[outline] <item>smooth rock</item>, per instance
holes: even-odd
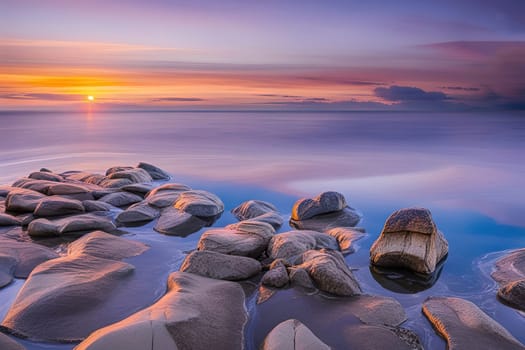
[[[133,183],[130,179],[126,178],[114,178],[112,179],[108,178],[104,178],[97,184],[100,186],[106,188],[120,188],[129,185]]]
[[[347,265],[342,254],[339,252],[323,249],[319,250],[309,250],[303,254],[303,263],[296,267],[306,270],[319,289],[326,292],[341,296],[352,296],[361,294],[361,289]]]
[[[142,197],[128,192],[115,192],[106,195],[98,200],[112,205],[116,207],[123,207],[128,206],[132,204],[137,203],[142,201]]]
[[[437,228],[433,220],[429,210],[421,208],[409,208],[399,210],[395,212],[388,218],[382,231],[379,237],[373,244],[370,250],[370,255],[372,264],[385,267],[405,268],[423,274],[430,274],[434,272],[438,263],[448,254],[448,244],[443,235]]]
[[[451,350],[473,349],[486,350],[498,349],[499,350],[523,350],[525,347],[497,322],[491,318],[471,302],[463,299],[451,297],[430,297],[423,304],[423,312],[432,324],[436,330],[447,342],[447,348]]]
[[[289,277],[291,284],[295,287],[299,287],[303,288],[307,290],[317,290],[308,272],[304,268],[298,267],[291,267],[288,272],[289,273]]]
[[[352,304],[352,313],[362,321],[363,323],[371,325],[385,325],[395,327],[400,325],[407,320],[407,317],[405,311],[400,303],[396,299],[388,297],[364,295],[355,298]]]
[[[20,344],[10,338],[6,335],[0,333],[0,349],[5,350],[25,350],[26,348]]]
[[[492,277],[499,283],[500,287],[498,293],[498,297],[508,305],[521,310],[525,312],[525,249],[519,249],[508,254],[497,261],[495,265],[495,270],[492,274]]]
[[[129,207],[124,211],[118,214],[116,218],[117,222],[124,225],[129,224],[133,224],[152,221],[160,215],[160,210],[151,206],[144,202],[140,202],[133,205]]]
[[[423,350],[423,349],[416,334],[409,330],[396,327],[388,327],[377,325],[360,325],[356,326],[350,326],[345,329],[343,335],[346,340],[346,344],[345,345],[347,349],[372,350],[380,349],[397,350]]]
[[[149,173],[142,169],[138,168],[132,168],[134,169],[123,170],[110,173],[112,174],[107,175],[109,179],[128,179],[133,183],[137,183],[150,182],[153,180]]]
[[[333,237],[337,240],[340,250],[344,253],[349,253],[354,252],[353,243],[361,238],[365,235],[362,231],[354,228],[348,227],[335,227],[325,232],[329,235]]]
[[[0,212],[0,227],[3,226],[17,226],[21,225],[21,220],[18,218],[8,214]]]
[[[299,321],[295,319],[289,319],[275,326],[266,337],[261,347],[262,350],[327,350],[332,349],[324,343],[312,333],[312,331]]]
[[[12,275],[17,278],[27,278],[28,276],[34,268],[45,261],[59,257],[57,253],[51,249],[41,245],[30,242],[22,241],[17,241],[10,239],[0,238],[0,255],[11,257],[15,261],[13,272],[12,270]]]
[[[16,266],[17,260],[13,257],[9,255],[5,254],[0,250],[0,289],[8,285],[12,282],[13,278],[14,270]]]
[[[209,192],[200,190],[183,191],[174,204],[174,207],[195,216],[204,217],[216,217],[224,211],[224,204],[217,196]]]
[[[281,288],[288,284],[290,280],[288,274],[286,267],[281,260],[275,260],[270,267],[269,271],[264,274],[262,278],[261,283],[266,286],[278,288]]]
[[[16,190],[18,188],[16,187],[5,185],[0,185],[0,197],[7,197],[7,196],[12,190]]]
[[[69,234],[80,234],[87,231],[100,230],[110,232],[116,230],[116,227],[109,217],[102,216],[91,214],[81,214],[60,219],[52,220],[42,218],[31,221],[27,231],[29,235],[34,237],[51,236]]]
[[[90,184],[99,185],[106,177],[102,175],[98,174],[94,174],[85,172],[72,172],[68,173],[64,173],[60,175],[70,180],[78,181]]]
[[[325,248],[336,250],[339,248],[336,239],[326,234],[314,231],[297,230],[287,232],[274,235],[269,242],[267,251],[270,258],[275,259],[281,258],[292,264],[305,252],[309,250]]]
[[[108,203],[94,200],[86,200],[81,202],[86,212],[103,211],[109,211],[116,207],[114,207]]]
[[[180,192],[189,191],[192,189],[188,186],[183,184],[177,183],[167,183],[153,189],[148,193],[146,197],[149,197],[163,191],[167,191]]]
[[[208,225],[208,222],[202,219],[180,210],[170,207],[163,210],[154,228],[155,231],[168,235],[172,235],[184,237],[188,236],[190,234],[195,232]]]
[[[318,215],[340,211],[346,207],[347,205],[346,201],[343,195],[337,192],[330,191],[328,192],[324,192],[313,198],[304,198],[297,201],[294,205],[292,209],[291,219],[297,221],[310,219]]]
[[[38,204],[39,200],[46,196],[38,192],[27,189],[18,188],[10,191],[6,198],[5,205],[7,211],[16,212],[33,212]]]
[[[114,173],[118,172],[127,171],[125,170],[130,170],[134,169],[133,167],[129,166],[115,166],[107,169],[105,175],[108,176]]]
[[[72,242],[68,247],[68,255],[83,254],[88,254],[95,257],[114,260],[119,260],[139,255],[146,251],[148,248],[145,244],[115,236],[102,231],[94,231]]]
[[[173,272],[168,279],[168,290],[165,296],[151,306],[119,322],[102,329],[98,330],[75,348],[77,350],[100,350],[115,349],[138,350],[195,349],[239,350],[244,348],[244,326],[247,320],[244,302],[244,293],[241,287],[236,283],[211,279],[184,272]]]
[[[37,217],[43,217],[60,216],[74,214],[79,214],[85,211],[83,206],[81,202],[77,200],[67,198],[58,196],[48,196],[40,200],[37,206],[34,211],[34,215]]]
[[[187,255],[179,271],[192,273],[211,278],[236,281],[246,279],[258,274],[261,270],[261,264],[257,260],[247,257],[230,255],[209,251],[195,251]]]
[[[179,198],[182,191],[163,190],[153,194],[149,194],[146,198],[146,202],[150,205],[159,208],[164,208],[172,206]]]
[[[502,300],[507,304],[515,308],[525,311],[525,279],[517,280],[516,281],[510,282],[502,287],[498,291],[498,297]]]
[[[60,175],[49,172],[46,172],[40,171],[38,172],[34,172],[29,175],[28,178],[40,180],[52,181],[56,182],[60,182],[64,181],[64,178]]]
[[[278,212],[277,208],[270,203],[264,201],[256,200],[251,200],[244,202],[235,208],[231,211],[234,216],[239,220],[245,220],[254,219],[271,224],[276,229],[280,227],[283,223],[283,219]]]
[[[154,187],[152,184],[148,183],[135,183],[133,184],[127,185],[122,187],[121,190],[135,194],[142,196],[140,197],[145,197]]]
[[[77,198],[88,199],[92,199],[87,194],[92,191],[90,188],[79,184],[65,183],[57,183],[50,186],[49,187],[46,194],[51,195],[81,195],[83,194],[86,196],[83,198],[80,196]]]
[[[360,222],[361,218],[360,214],[352,208],[346,207],[339,211],[318,215],[309,219],[303,220],[290,220],[290,225],[296,229],[307,230],[312,230],[322,232],[338,227],[351,227],[355,226]]]
[[[169,174],[165,171],[156,166],[153,165],[148,163],[142,162],[140,162],[137,166],[137,168],[139,168],[143,169],[148,172],[151,177],[155,180],[168,180],[171,178]]]

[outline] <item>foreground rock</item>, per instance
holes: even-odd
[[[197,217],[214,217],[221,214],[224,210],[224,205],[220,199],[215,195],[209,192],[200,190],[184,191],[181,194],[174,204],[174,207]]]
[[[145,198],[148,204],[155,207],[160,208],[164,208],[172,206],[179,198],[181,193],[187,191],[191,190],[191,188],[185,185],[176,183],[169,183],[158,187],[148,192]]]
[[[93,331],[108,324],[108,319],[114,318],[114,315],[107,315],[104,309],[104,303],[113,292],[118,289],[134,270],[132,265],[116,260],[141,254],[148,248],[143,244],[97,231],[84,236],[70,245],[67,256],[46,261],[35,268],[20,291],[1,325],[15,334],[37,340],[52,341],[79,341]]]
[[[339,248],[342,252],[346,254],[351,253],[355,251],[353,244],[356,241],[362,238],[365,234],[363,229],[360,229],[348,227],[335,227],[325,232],[329,235],[335,238],[338,242]]]
[[[496,270],[492,273],[492,277],[499,283],[500,287],[498,293],[498,297],[507,304],[515,308],[525,311],[525,249],[520,249],[510,253],[496,262]]]
[[[270,258],[275,259],[282,259],[293,265],[306,251],[324,248],[335,250],[339,249],[336,239],[329,235],[315,231],[299,230],[295,230],[273,236],[269,243],[267,252]]]
[[[17,226],[21,225],[21,220],[18,218],[14,216],[0,212],[0,226]]]
[[[240,221],[253,219],[254,220],[268,223],[272,225],[277,230],[283,223],[283,219],[279,213],[276,207],[272,204],[264,201],[256,200],[250,200],[242,203],[231,211],[234,216]]]
[[[5,350],[25,350],[26,348],[20,344],[10,338],[6,335],[0,333],[0,349]]]
[[[131,205],[142,201],[143,198],[141,196],[128,192],[123,191],[121,192],[116,192],[108,194],[102,197],[99,201],[104,202],[113,206],[118,207],[123,207]]]
[[[331,192],[324,192],[314,198],[304,198],[297,201],[293,206],[290,224],[297,229],[323,231],[336,227],[352,227],[357,225],[362,217],[352,208],[348,206],[346,200],[342,194],[330,191]]]
[[[259,261],[247,257],[223,254],[210,251],[194,251],[186,257],[180,269],[182,271],[216,279],[231,280],[233,281],[246,279],[258,274],[261,270],[261,265]]]
[[[261,280],[261,283],[266,286],[278,288],[282,288],[289,283],[289,277],[286,266],[281,259],[273,261],[269,268],[269,271],[266,272]]]
[[[66,198],[58,196],[48,196],[40,200],[34,211],[34,215],[38,217],[45,217],[60,216],[83,213],[85,210],[81,202],[77,200],[71,199]]]
[[[39,192],[26,189],[19,188],[12,190],[8,193],[5,201],[6,211],[15,212],[28,213],[32,213],[35,209],[41,199],[45,197],[45,195]]]
[[[441,336],[445,338],[450,350],[471,349],[475,349],[524,350],[525,346],[513,337],[508,331],[482,311],[475,305],[469,301],[463,299],[450,297],[431,297],[424,302],[423,307],[423,312]]]
[[[75,350],[99,350],[116,349],[139,350],[149,349],[154,350],[177,349],[244,349],[243,332],[247,317],[244,305],[244,292],[238,284],[232,282],[220,281],[182,272],[173,272],[168,279],[168,290],[165,296],[150,307],[139,312],[119,322],[98,330],[77,346]]]
[[[159,219],[154,228],[155,231],[168,235],[172,235],[184,237],[199,230],[204,227],[209,225],[214,221],[208,221],[185,212],[174,208],[167,208],[162,211]]]
[[[80,235],[89,231],[98,230],[109,232],[116,230],[116,227],[109,217],[92,214],[82,214],[54,220],[50,220],[42,218],[31,221],[27,231],[30,236],[35,237],[42,237],[66,235]]]
[[[116,220],[119,223],[123,225],[130,225],[140,223],[145,223],[153,220],[160,215],[160,210],[151,206],[144,202],[140,202],[133,205],[117,215]]]
[[[420,208],[400,209],[389,216],[379,237],[370,248],[370,255],[372,264],[385,267],[404,268],[423,274],[430,274],[434,272],[438,263],[448,254],[448,244],[443,235],[437,228],[428,209]]]
[[[264,350],[298,350],[302,349],[307,350],[329,350],[330,348],[318,338],[303,324],[299,320],[291,319],[281,323],[271,330],[265,339],[261,348]]]

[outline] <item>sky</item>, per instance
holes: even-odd
[[[0,0],[0,109],[34,109],[81,108],[87,105],[102,109],[147,109],[380,110],[525,110],[525,1],[521,0],[359,1],[267,0],[263,1],[197,0],[101,0],[81,1],[59,0]]]

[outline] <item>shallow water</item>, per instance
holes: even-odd
[[[261,199],[273,202],[285,216],[289,216],[294,201],[302,196],[311,196],[325,190],[335,190],[343,193],[351,205],[363,212],[363,220],[359,226],[365,227],[369,234],[358,242],[359,249],[346,257],[365,293],[395,297],[403,304],[409,317],[404,326],[416,330],[427,349],[445,349],[445,342],[439,338],[421,312],[421,303],[430,295],[457,296],[471,300],[504,326],[520,341],[525,342],[524,316],[497,301],[495,284],[489,276],[493,263],[506,250],[525,247],[525,164],[522,153],[525,148],[525,115],[510,114],[327,113],[106,113],[92,111],[87,113],[0,113],[0,184],[8,183],[41,167],[46,167],[58,172],[77,169],[103,172],[107,167],[115,165],[132,165],[142,160],[158,165],[174,174],[174,180],[196,188],[209,190],[220,196],[228,211],[246,199]],[[430,286],[411,286],[386,280],[371,272],[368,261],[368,251],[391,211],[408,206],[425,206],[432,210],[434,219],[450,244],[450,250],[436,283]],[[127,298],[137,305],[147,306],[164,292],[166,275],[180,266],[185,252],[195,248],[201,231],[185,238],[169,237],[153,233],[150,225],[129,229],[130,237],[151,245],[150,253],[126,260],[137,266],[132,291],[116,297]],[[341,324],[332,328],[323,325],[323,315],[340,301],[325,300],[318,296],[306,297],[289,290],[279,293],[266,303],[255,306],[255,295],[250,298],[248,306],[253,315],[247,329],[249,348],[257,348],[267,331],[285,317],[298,317],[329,342],[335,333],[351,320],[331,314]],[[0,290],[0,300],[12,300],[22,281]],[[227,212],[213,225],[219,227],[235,221],[232,215]],[[56,347],[22,341],[32,349],[48,349]],[[296,302],[285,309],[281,305],[292,299]],[[120,310],[122,317],[136,310]],[[0,317],[6,312],[5,304],[0,307]]]

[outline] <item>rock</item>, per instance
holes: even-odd
[[[92,191],[90,188],[82,185],[69,183],[57,183],[50,186],[47,191],[47,195],[77,195],[77,198],[86,199],[90,199],[88,193]],[[84,197],[78,195],[82,195],[83,193]]]
[[[77,200],[70,199],[58,196],[50,196],[41,199],[38,204],[34,211],[34,215],[38,217],[42,217],[61,216],[66,215],[84,213],[84,208],[81,202]]]
[[[257,260],[247,257],[230,255],[209,251],[194,251],[186,257],[180,269],[182,271],[192,273],[211,278],[229,280],[233,281],[246,279],[255,275],[261,271],[261,265]]]
[[[154,187],[152,184],[148,183],[135,183],[133,184],[127,185],[122,187],[121,190],[132,193],[138,195],[142,197],[145,197],[147,193],[149,193]]]
[[[247,320],[244,304],[244,293],[241,287],[236,283],[211,279],[183,272],[173,272],[168,279],[168,291],[165,296],[151,306],[119,322],[102,329],[98,330],[77,346],[75,350],[97,350],[116,349],[139,350],[149,349],[154,350],[177,349],[228,349],[235,350],[244,348],[244,326]]]
[[[348,227],[335,227],[325,232],[336,239],[339,245],[340,250],[344,253],[350,253],[354,251],[352,244],[357,240],[363,237],[365,233],[360,230],[354,228]]]
[[[446,339],[447,343],[447,348],[451,350],[460,349],[495,349],[502,350],[519,349],[524,350],[525,346],[513,337],[508,331],[482,311],[475,305],[471,302],[463,299],[450,297],[430,297],[423,304],[423,312],[440,335]]]
[[[323,233],[313,231],[299,230],[295,230],[279,234],[273,236],[268,245],[267,251],[270,258],[275,259],[281,258],[292,264],[305,252],[309,250],[325,248],[336,250],[338,249],[338,244],[335,238]]]
[[[112,205],[116,207],[123,207],[128,206],[132,204],[137,203],[142,201],[142,197],[128,192],[115,192],[106,195],[98,200]]]
[[[5,203],[7,211],[16,212],[33,212],[38,204],[39,200],[46,196],[38,192],[26,189],[18,188],[17,189],[10,191],[6,198]]]
[[[132,169],[123,170],[112,172],[106,176],[110,179],[128,179],[133,183],[137,183],[150,182],[153,180],[149,173],[142,169],[138,168],[134,168]]]
[[[279,288],[283,287],[289,283],[289,278],[288,273],[286,267],[281,260],[275,260],[270,267],[269,271],[264,274],[261,283],[266,286],[272,287]]]
[[[90,184],[100,185],[100,184],[106,177],[102,175],[98,174],[94,174],[85,172],[71,172],[67,173],[64,173],[60,175],[70,180],[78,181]]]
[[[0,212],[0,227],[3,226],[20,226],[21,224],[21,220],[18,218],[8,214]]]
[[[266,337],[261,347],[262,350],[329,350],[331,348],[314,335],[306,326],[296,319],[289,319],[275,326]]]
[[[113,206],[105,202],[98,201],[94,200],[84,200],[86,201],[82,201],[82,204],[85,209],[86,212],[103,211],[108,211],[112,210]]]
[[[292,286],[296,287],[300,287],[310,291],[313,290],[317,290],[309,274],[305,269],[296,267],[289,268],[289,278]]]
[[[386,267],[397,267],[406,268],[413,271],[424,274],[430,274],[434,272],[438,263],[448,254],[448,244],[443,235],[436,227],[429,210],[421,208],[409,208],[399,210],[393,213],[387,220],[379,238],[375,241],[370,250],[371,261],[374,265]]]
[[[219,198],[210,192],[199,190],[183,191],[174,204],[174,207],[195,216],[202,217],[215,217],[221,214],[224,209],[224,205]]]
[[[354,349],[373,350],[378,349],[401,350],[423,350],[423,349],[416,334],[409,330],[397,327],[388,327],[377,325],[359,325],[357,326],[349,326],[344,330],[343,337],[346,339],[345,344],[345,348],[350,349]]]
[[[100,181],[98,185],[105,188],[120,188],[129,185],[133,183],[130,179],[124,178],[115,178],[111,179],[109,178],[105,178]]]
[[[139,168],[143,169],[148,172],[151,177],[155,180],[168,180],[171,178],[169,174],[165,171],[155,166],[148,163],[142,162],[140,162],[137,166],[137,168]]]
[[[144,202],[140,202],[133,205],[117,215],[116,220],[119,223],[124,225],[128,224],[132,224],[148,222],[153,220],[160,215],[160,211]]]
[[[80,234],[88,231],[99,230],[110,232],[116,230],[116,227],[109,217],[102,216],[91,214],[82,214],[54,220],[50,220],[42,218],[31,221],[27,231],[30,236],[37,237],[52,236],[70,234]]]
[[[338,227],[352,227],[357,225],[361,221],[361,216],[352,208],[348,207],[341,210],[341,211],[318,215],[310,219],[295,221],[290,219],[290,225],[296,229],[307,230],[312,230],[322,232]]]
[[[7,196],[12,190],[16,190],[17,188],[18,187],[14,187],[6,185],[0,185],[0,197],[7,197]]]
[[[0,349],[7,350],[25,350],[26,348],[10,338],[6,335],[0,333]]]
[[[190,191],[192,189],[188,186],[183,184],[177,183],[167,183],[153,189],[147,194],[147,198],[148,197],[152,196],[160,192],[167,191],[182,192],[186,191]]]
[[[180,210],[170,207],[163,210],[154,228],[156,231],[164,234],[185,237],[192,233],[193,233],[208,225],[208,222],[202,219]]]
[[[108,168],[106,171],[105,175],[108,176],[114,173],[130,170],[134,169],[133,167],[129,166],[113,166],[115,167]]]
[[[41,245],[30,242],[21,242],[10,239],[0,238],[0,255],[6,256],[12,258],[14,261],[12,275],[17,278],[27,278],[28,276],[34,268],[45,261],[59,257],[57,253],[50,249]]]
[[[16,260],[14,257],[4,254],[0,249],[0,289],[8,285],[12,282],[14,270],[16,266]]]
[[[256,258],[260,256],[266,249],[270,240],[275,232],[272,226],[266,223],[250,220],[246,220],[237,224],[229,225],[226,228],[206,230],[201,237],[198,243],[198,249],[212,251],[227,254],[246,256]]]
[[[343,195],[336,192],[331,191],[327,192],[323,192],[316,197],[311,199],[304,198],[297,201],[292,208],[292,212],[291,219],[297,221],[310,219],[315,216],[339,211],[343,210],[347,205],[346,201]]]
[[[164,208],[172,206],[179,198],[182,191],[178,191],[164,190],[165,191],[160,191],[153,194],[149,194],[146,198],[146,202],[150,205],[159,208]]]
[[[511,252],[497,261],[495,266],[496,270],[492,273],[492,277],[499,283],[500,287],[498,293],[498,297],[507,304],[515,308],[525,311],[525,248]]]
[[[362,321],[363,323],[371,325],[385,325],[393,327],[401,325],[407,318],[406,314],[401,304],[396,300],[392,298],[379,296],[362,295],[355,298],[352,304],[352,313]]]
[[[306,270],[319,289],[326,292],[341,296],[351,296],[361,294],[361,290],[358,283],[347,265],[342,254],[336,251],[331,251],[324,249],[319,251],[309,250],[303,254],[303,263],[296,267]]]
[[[40,171],[38,172],[34,172],[29,175],[28,178],[40,180],[42,180],[60,182],[64,181],[63,177],[57,174],[52,173],[50,172]]]
[[[271,224],[276,230],[283,224],[283,220],[281,216],[278,212],[277,208],[270,203],[258,200],[251,200],[244,202],[230,212],[239,220],[246,220],[253,219]]]
[[[17,335],[43,341],[61,341],[68,342],[79,341],[93,331],[110,323],[116,316],[107,313],[104,303],[112,293],[122,287],[125,280],[133,273],[134,267],[130,264],[118,261],[116,259],[133,256],[142,253],[146,248],[143,244],[114,236],[101,232],[94,232],[76,241],[70,248],[67,256],[46,261],[35,268],[18,294],[1,325]]]

